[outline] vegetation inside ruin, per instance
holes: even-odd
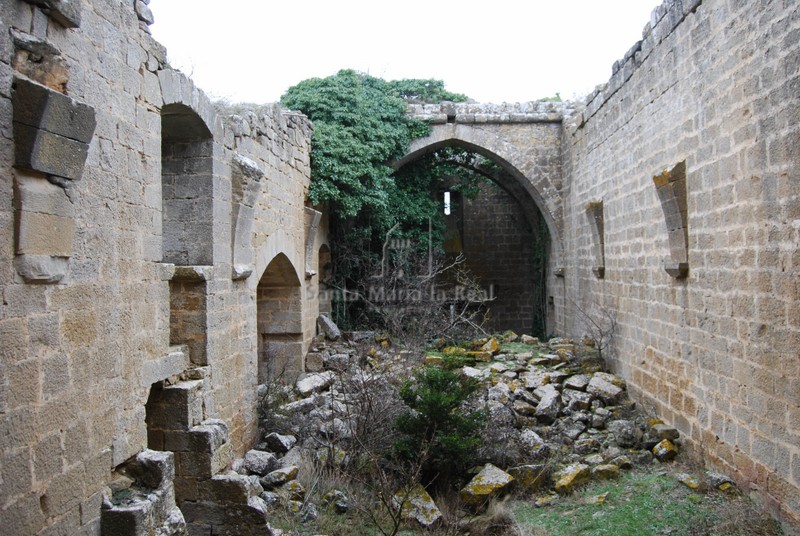
[[[408,103],[464,102],[468,97],[447,91],[440,80],[410,80],[388,81],[351,70],[343,70],[332,76],[306,80],[289,89],[282,98],[281,105],[305,113],[314,123],[311,158],[311,183],[308,198],[313,205],[323,205],[330,216],[330,238],[333,243],[329,287],[335,289],[333,317],[341,327],[384,329],[401,338],[408,338],[408,330],[396,331],[409,322],[386,317],[376,300],[369,300],[369,290],[390,262],[405,275],[447,274],[446,283],[468,287],[477,283],[465,270],[466,265],[444,255],[443,245],[445,230],[442,195],[447,189],[473,198],[491,174],[502,172],[498,166],[482,156],[457,147],[443,147],[396,170],[390,164],[404,155],[411,140],[429,133],[429,125],[405,115]],[[398,291],[414,291],[414,287],[398,289],[399,279],[395,277],[389,289],[395,297]],[[436,295],[440,285],[427,284],[425,296]],[[402,248],[386,248],[389,243],[405,244]]]
[[[550,377],[563,384],[562,392],[581,388],[581,379],[603,378],[624,386],[620,379],[603,372],[595,347],[558,339],[545,343],[508,332],[486,339],[461,342],[458,346],[430,348],[424,364],[393,345],[379,334],[358,344],[317,342],[320,348],[330,348],[327,376],[330,385],[301,402],[286,388],[266,392],[262,407],[262,424],[271,432],[296,435],[298,443],[283,457],[300,466],[297,480],[275,487],[267,474],[263,497],[270,505],[270,523],[288,535],[474,535],[569,536],[583,534],[594,536],[701,535],[781,535],[781,528],[724,476],[706,472],[681,456],[656,460],[649,447],[659,440],[658,420],[648,419],[626,398],[589,389],[595,402],[586,410],[582,404],[563,406],[554,421],[528,413],[520,402],[546,393],[524,389],[533,379]],[[477,503],[469,503],[463,492],[478,480],[477,473],[489,467],[504,468],[515,475],[512,485],[487,494]],[[564,476],[577,463],[595,464],[590,477],[563,486]],[[584,411],[594,415],[591,428],[576,436],[569,432]],[[430,501],[417,512],[406,506],[412,501]],[[314,409],[294,410],[308,403]],[[532,480],[524,470],[534,469]],[[321,399],[330,398],[330,409]]]

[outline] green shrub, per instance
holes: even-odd
[[[399,392],[401,398],[409,409],[397,419],[396,425],[401,438],[394,443],[394,452],[399,458],[408,462],[420,464],[422,482],[426,485],[434,484],[439,490],[454,484],[458,484],[468,468],[476,463],[476,454],[481,441],[479,433],[485,421],[484,411],[466,408],[468,400],[480,385],[474,380],[461,377],[453,371],[431,366],[422,368],[415,373],[413,380],[406,381]]]

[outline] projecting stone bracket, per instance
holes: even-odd
[[[678,279],[684,278],[688,276],[689,268],[688,263],[683,262],[681,263],[664,263],[664,270],[672,277]]]
[[[79,180],[82,176],[90,142],[93,136],[96,125],[94,109],[67,96],[25,79],[16,78],[13,83],[13,124],[15,148],[15,167],[69,180]],[[63,180],[50,180],[62,184]]]
[[[321,212],[309,207],[305,207],[306,225],[306,237],[305,260],[305,275],[306,279],[311,279],[317,272],[312,268],[312,264],[315,240],[322,213]]]
[[[592,270],[595,276],[600,279],[604,278],[605,272],[604,239],[604,209],[602,200],[588,202],[585,207],[585,211],[592,231],[593,243],[593,247],[596,264]]]
[[[664,264],[665,271],[672,277],[678,279],[687,277],[689,269],[688,256],[688,218],[687,195],[686,166],[685,161],[676,164],[673,168],[653,177],[655,187],[663,211],[668,234],[670,257]]]
[[[213,266],[201,265],[197,265],[193,266],[175,266],[175,268],[171,280],[178,282],[201,282],[211,280],[213,277]]]
[[[248,278],[254,270],[252,247],[252,231],[257,201],[262,192],[266,178],[264,173],[255,161],[237,154],[234,158],[232,164],[232,203],[233,209],[231,217],[232,233],[232,256],[233,262],[231,278],[235,280],[243,280]]]
[[[50,284],[59,282],[66,276],[69,265],[69,259],[72,255],[75,230],[74,208],[66,190],[49,182],[44,176],[21,171],[15,175],[14,186],[15,228],[15,258],[13,262],[15,269],[25,282]]]

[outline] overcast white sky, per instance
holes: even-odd
[[[307,78],[328,76],[348,67],[389,80],[407,78],[435,78],[443,80],[448,90],[464,93],[478,102],[524,102],[560,93],[563,98],[582,97],[599,84],[609,80],[612,65],[638,40],[653,8],[662,0],[495,0],[484,2],[445,0],[405,0],[401,2],[350,0],[150,0],[156,23],[150,27],[155,37],[167,47],[170,64],[188,74],[212,98],[261,103],[278,101],[287,88]]]

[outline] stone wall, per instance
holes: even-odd
[[[488,305],[490,311],[488,329],[499,330],[511,329],[521,334],[532,334],[535,326],[544,321],[543,299],[544,283],[542,279],[545,257],[537,264],[534,258],[536,249],[546,254],[547,243],[542,244],[532,226],[540,233],[545,228],[538,211],[525,213],[517,200],[510,194],[493,183],[486,183],[475,199],[463,198],[463,224],[461,241],[467,264],[493,299]],[[537,331],[536,336],[546,335]]]
[[[770,507],[796,526],[800,517],[800,219],[800,126],[797,101],[800,87],[800,5],[779,1],[669,0],[655,10],[640,42],[615,64],[612,79],[589,97],[585,110],[564,122],[564,173],[569,191],[565,211],[565,249],[573,258],[566,263],[566,292],[581,308],[599,317],[602,306],[617,316],[618,328],[612,350],[614,368],[625,376],[632,392],[652,412],[677,427],[699,458],[737,477],[746,490],[756,490]],[[597,259],[589,208],[602,201],[605,269],[603,279],[593,272]],[[584,331],[577,307],[571,307],[569,332],[577,336]]]
[[[310,124],[305,117],[270,106],[238,114],[216,109],[190,79],[168,67],[165,50],[149,36],[147,25],[152,19],[145,1],[99,0],[77,2],[8,0],[0,3],[0,200],[0,389],[0,523],[4,534],[99,534],[103,501],[115,470],[149,447],[175,451],[180,484],[175,497],[192,511],[191,501],[210,501],[203,481],[255,442],[258,329],[256,287],[268,264],[281,253],[289,260],[301,288],[299,306],[301,351],[315,330],[317,276],[304,268],[316,264],[316,252],[307,260],[307,244],[322,244],[321,227],[310,225],[304,202],[309,179]],[[146,404],[152,394],[190,384],[193,413],[179,425],[178,437],[206,437],[215,454],[205,474],[187,488],[183,460],[198,455],[184,444],[170,446],[154,423],[169,421],[170,405]],[[303,353],[293,356],[301,369]]]

